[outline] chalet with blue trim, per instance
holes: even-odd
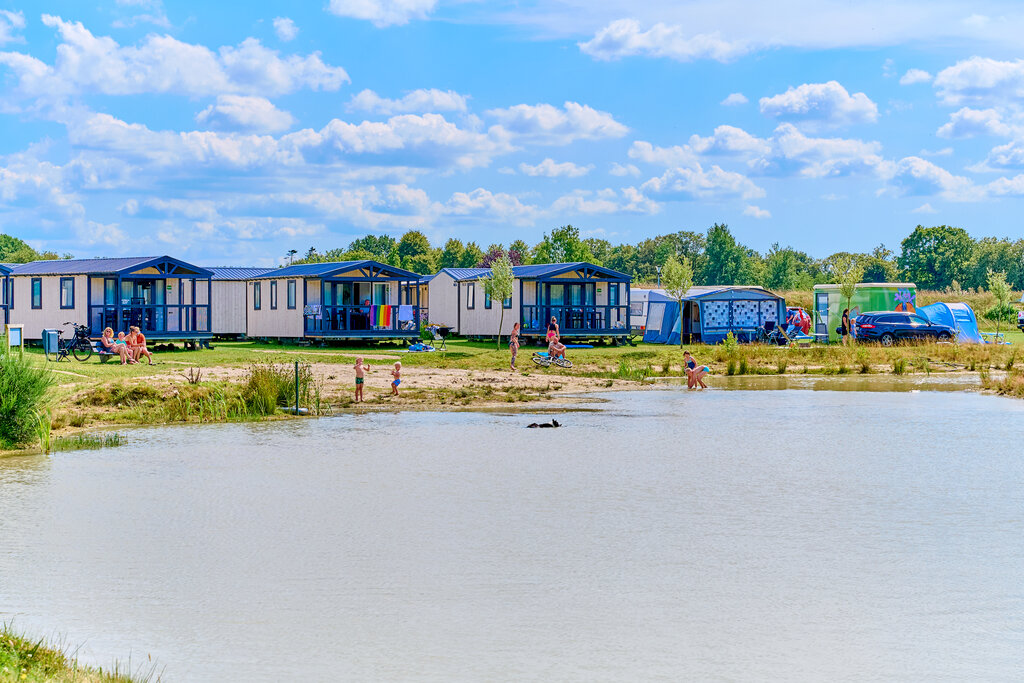
[[[361,340],[418,339],[421,318],[419,274],[374,261],[358,261],[294,265],[276,269],[249,280],[247,295],[248,336],[262,338]]]
[[[459,334],[472,337],[495,336],[501,323],[501,335],[508,335],[514,323],[519,321],[523,338],[544,337],[551,317],[557,320],[562,337],[576,340],[607,338],[626,340],[629,333],[630,276],[607,268],[588,263],[518,265],[513,268],[514,282],[512,296],[504,301],[490,301],[479,279],[490,275],[489,268],[446,268],[437,273],[430,282],[431,322],[450,327]]]
[[[10,274],[12,267],[6,264],[0,264],[0,315],[0,323],[5,325],[10,322],[9,315],[9,303],[12,299]]]
[[[783,298],[763,288],[754,286],[695,286],[685,293],[681,315],[678,301],[660,292],[650,292],[643,341],[649,343],[680,344],[680,337],[684,342],[715,344],[722,342],[730,332],[741,342],[751,341],[756,338],[757,330],[769,322],[785,321],[786,303]]]
[[[42,261],[13,265],[10,274],[12,285],[10,322],[24,325],[25,339],[41,339],[43,328],[62,328],[65,322],[88,324],[93,336],[100,336],[105,327],[127,332],[130,326],[138,326],[150,340],[179,340],[190,342],[209,339],[212,335],[211,296],[211,274],[208,270],[168,256],[148,257],[76,259]]]

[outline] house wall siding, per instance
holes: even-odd
[[[41,340],[43,329],[64,328],[65,337],[69,338],[73,331],[70,327],[65,328],[63,322],[87,324],[88,311],[87,277],[83,275],[64,276],[52,275],[35,276],[19,275],[11,277],[14,287],[14,307],[10,314],[10,324],[24,324],[24,337],[28,340]],[[75,309],[60,309],[60,281],[62,277],[73,277],[75,282]],[[31,282],[34,277],[41,279],[42,293],[42,309],[31,309]]]

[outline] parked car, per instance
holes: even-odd
[[[956,332],[952,327],[937,323],[933,323],[916,313],[889,311],[864,312],[855,317],[856,339],[864,341],[876,341],[886,347],[898,342],[909,341],[950,341]]]

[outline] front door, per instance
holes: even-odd
[[[815,299],[815,335],[824,335],[826,340],[830,334],[829,325],[829,318],[828,293],[817,293]]]

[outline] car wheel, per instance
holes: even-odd
[[[938,336],[938,341],[943,342],[947,342],[951,339],[951,335],[949,333],[945,332],[941,332]]]
[[[881,345],[887,347],[891,347],[895,342],[895,337],[890,333],[884,333],[879,340]]]

